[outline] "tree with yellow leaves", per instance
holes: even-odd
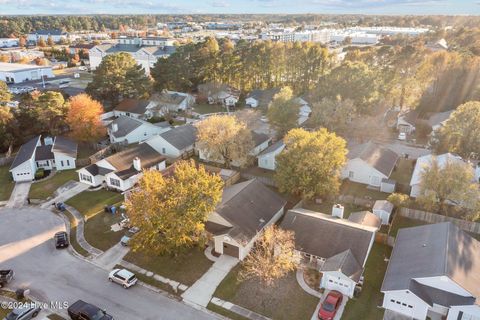
[[[266,228],[263,234],[256,242],[253,249],[242,264],[242,268],[239,274],[239,280],[242,281],[253,279],[258,279],[267,286],[271,286],[275,281],[286,276],[289,272],[294,271],[297,266],[299,261],[299,257],[295,250],[294,233],[291,231],[287,231],[273,225]]]
[[[147,169],[139,183],[139,188],[133,191],[126,202],[126,210],[132,224],[141,230],[132,238],[131,245],[134,251],[146,249],[155,254],[174,254],[192,246],[204,244],[206,240],[205,223],[210,213],[214,211],[221,199],[223,183],[220,177],[209,173],[201,166],[197,168],[193,161],[181,161],[175,163],[173,176],[164,177],[161,172]]]
[[[80,94],[70,98],[70,108],[66,120],[71,130],[71,135],[76,141],[83,142],[94,142],[101,138],[107,133],[101,121],[100,115],[104,112],[103,106],[98,101],[94,100],[86,94]]]
[[[233,163],[242,166],[248,163],[249,157],[249,153],[253,146],[252,134],[245,124],[237,120],[234,116],[222,115],[220,116],[212,116],[198,123],[197,146],[200,151],[207,159],[223,163],[229,168]]]

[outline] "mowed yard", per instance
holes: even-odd
[[[42,181],[41,180],[32,184],[30,189],[29,196],[32,199],[41,199],[43,200],[53,196],[54,192],[60,187],[70,181],[78,181],[78,174],[75,169],[70,170],[58,171],[53,175],[55,176],[48,178],[47,176],[46,180]]]
[[[289,273],[286,277],[278,280],[269,288],[257,280],[253,279],[242,282],[238,281],[238,276],[241,266],[236,266],[221,283],[214,294],[214,296],[223,300],[228,301],[258,313],[276,320],[307,319],[311,318],[319,301],[319,299],[308,294],[298,285],[294,272]],[[369,319],[367,318],[355,318],[358,319]]]
[[[10,197],[12,191],[15,185],[15,184],[11,178],[11,176],[9,170],[9,166],[0,166],[0,201],[7,201]]]

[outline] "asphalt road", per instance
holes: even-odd
[[[23,208],[21,209],[0,209],[0,269],[14,269],[16,275],[14,280],[7,286],[13,289],[24,287],[30,288],[33,295],[44,302],[56,301],[61,302],[66,301],[70,304],[79,299],[89,302],[107,310],[117,320],[134,320],[138,319],[153,320],[168,320],[193,319],[197,320],[220,319],[212,315],[195,309],[182,303],[151,291],[139,285],[126,289],[107,280],[108,271],[73,256],[66,250],[55,250],[52,238],[54,233],[64,229],[63,220],[48,210],[36,208]]]

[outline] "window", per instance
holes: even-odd
[[[92,177],[88,175],[81,173],[80,174],[80,179],[84,181],[86,181],[92,183]]]
[[[67,166],[70,166],[69,160],[66,160],[67,164]]]
[[[61,161],[61,165],[63,168],[64,164],[63,160],[61,160]]]
[[[354,178],[354,172],[353,171],[349,171],[349,177],[350,179]]]
[[[166,153],[166,149],[164,148],[162,148],[162,153],[165,154]]]
[[[120,187],[120,181],[118,179],[110,178],[110,183],[111,185],[116,187]]]

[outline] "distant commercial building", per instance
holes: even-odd
[[[353,32],[360,32],[369,34],[373,34],[381,36],[391,35],[404,34],[402,35],[416,36],[425,33],[430,30],[426,28],[419,28],[397,27],[381,26],[379,27],[355,27],[347,29]]]
[[[0,63],[0,80],[10,84],[10,83],[15,84],[27,81],[34,80],[38,80],[42,78],[49,78],[54,77],[52,67],[48,66],[40,66],[24,64],[12,63]]]
[[[93,47],[89,52],[89,56],[90,66],[92,70],[96,69],[105,56],[120,52],[126,52],[132,55],[136,62],[144,68],[146,74],[150,74],[150,69],[152,68],[159,58],[165,58],[174,53],[176,49],[171,39],[158,37],[135,38],[129,37],[124,37],[119,39],[117,44],[103,44]]]
[[[48,40],[47,39],[51,37],[54,43],[58,43],[62,41],[70,39],[70,37],[68,33],[61,30],[38,30],[36,31],[28,34],[27,37],[27,41],[30,42],[37,44],[40,39],[41,38],[42,38],[46,41]]]
[[[19,43],[19,39],[17,38],[0,38],[0,48],[7,48],[14,47],[18,47]]]

